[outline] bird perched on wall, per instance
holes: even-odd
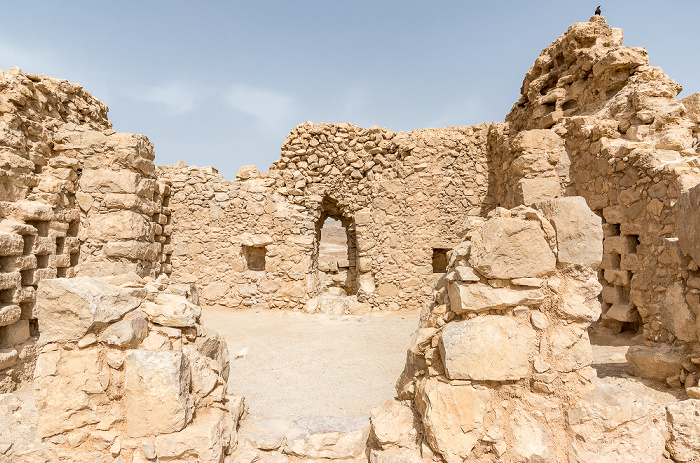
[[[601,15],[601,10],[600,5],[596,8],[595,13],[595,15]]]

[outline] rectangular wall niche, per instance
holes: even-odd
[[[263,246],[243,246],[242,248],[244,257],[246,264],[247,269],[253,271],[265,271],[266,248]]]
[[[433,248],[432,264],[433,266],[433,273],[446,273],[447,267],[448,262],[447,253],[451,249],[441,248]]]

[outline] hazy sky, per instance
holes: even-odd
[[[291,128],[303,122],[349,122],[366,127],[375,125],[395,130],[477,124],[485,121],[502,120],[518,97],[523,76],[543,48],[560,36],[572,22],[588,21],[598,3],[575,1],[409,1],[266,0],[236,1],[62,1],[0,0],[0,70],[18,66],[27,72],[42,73],[77,82],[110,107],[110,119],[117,131],[146,134],[155,144],[156,164],[171,164],[179,160],[199,166],[213,165],[229,180],[241,165],[254,164],[264,171],[279,156],[280,147]],[[697,51],[700,40],[700,1],[606,1],[601,7],[610,25],[624,29],[626,45],[647,47],[652,62],[685,87],[684,96],[700,90],[700,62]]]

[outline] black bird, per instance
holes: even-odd
[[[601,15],[601,12],[600,5],[596,8],[595,13],[595,15]]]

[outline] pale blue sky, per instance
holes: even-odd
[[[290,129],[307,120],[318,122],[350,122],[362,126],[376,125],[394,130],[473,124],[503,119],[517,98],[524,74],[542,49],[564,32],[571,23],[589,20],[597,1],[343,1],[279,0],[233,1],[64,1],[0,0],[0,70],[18,66],[27,72],[47,74],[79,83],[110,107],[110,117],[117,131],[146,134],[155,144],[156,164],[171,164],[179,160],[200,166],[213,165],[229,180],[241,165],[254,164],[264,171],[280,154],[280,147]],[[700,1],[625,1],[605,1],[601,7],[610,25],[624,29],[626,45],[647,47],[652,62],[685,87],[684,96],[700,90],[700,60],[696,57],[700,38]]]

